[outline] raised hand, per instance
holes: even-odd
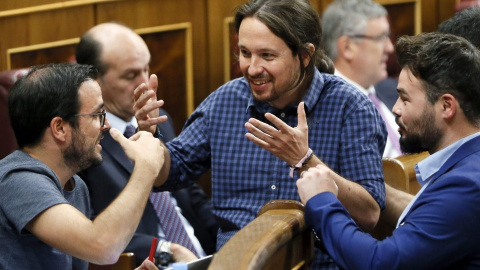
[[[164,105],[164,100],[157,100],[156,94],[158,86],[158,79],[156,75],[152,74],[147,85],[143,83],[137,87],[134,91],[134,105],[133,107],[138,124],[139,130],[149,131],[153,134],[155,133],[157,124],[167,121],[167,116],[159,116],[159,108]]]
[[[152,134],[144,131],[139,131],[128,139],[124,137],[122,133],[113,127],[110,131],[110,133],[115,140],[120,144],[128,158],[134,163],[136,168],[140,163],[143,167],[144,173],[150,172],[156,175],[158,175],[164,163],[164,150],[163,145],[160,140],[154,138]]]
[[[308,129],[303,101],[298,106],[297,112],[298,116],[298,123],[297,127],[290,127],[280,119],[272,114],[268,113],[264,116],[277,128],[273,127],[256,119],[252,118],[244,125],[250,133],[246,133],[246,137],[254,143],[270,152],[290,165],[298,163],[306,154],[309,148],[308,143]]]

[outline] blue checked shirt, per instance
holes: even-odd
[[[251,116],[267,123],[264,116],[266,112],[271,112],[292,127],[297,126],[297,105],[278,110],[266,103],[255,100],[245,79],[239,78],[227,83],[208,96],[199,106],[188,119],[183,130],[179,136],[167,144],[171,157],[170,175],[162,189],[174,190],[194,183],[197,177],[211,168],[212,180],[212,198],[215,214],[220,226],[217,243],[217,249],[224,245],[237,231],[255,218],[260,208],[269,201],[279,199],[300,200],[296,187],[297,173],[293,179],[289,178],[289,165],[270,153],[247,139],[245,135],[247,131],[244,125]],[[304,98],[306,108],[309,131],[309,146],[319,158],[338,174],[361,185],[367,190],[383,209],[385,195],[381,157],[384,150],[387,133],[384,122],[371,101],[362,93],[336,76],[321,73],[316,70],[312,83]],[[336,268],[329,256],[317,249],[312,269],[327,269]]]

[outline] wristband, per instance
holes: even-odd
[[[290,175],[289,173],[290,178],[293,178],[293,173],[294,171],[299,169],[306,165],[307,163],[311,158],[313,154],[313,152],[311,148],[309,148],[305,156],[296,164],[290,165]]]
[[[163,137],[163,135],[161,133],[159,128],[158,127],[157,125],[154,135],[153,133],[153,136],[158,139],[162,139]]]

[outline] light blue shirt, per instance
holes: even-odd
[[[407,206],[402,213],[397,223],[396,227],[400,226],[404,218],[411,208],[411,207],[430,182],[434,175],[444,164],[459,147],[468,141],[478,136],[480,136],[480,132],[478,132],[461,139],[441,150],[429,156],[415,165],[415,168],[417,180],[422,187],[412,200]]]

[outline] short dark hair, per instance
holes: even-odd
[[[402,68],[406,68],[417,78],[423,83],[427,98],[430,103],[435,103],[441,95],[448,93],[454,96],[458,101],[460,106],[469,122],[476,126],[480,126],[480,83],[477,82],[480,75],[480,51],[464,38],[449,34],[435,33],[425,33],[415,36],[404,36],[399,39],[396,45],[396,50],[399,63]]]
[[[91,65],[95,67],[98,71],[99,75],[102,76],[107,72],[108,68],[106,64],[102,62],[101,58],[102,48],[102,44],[96,40],[89,31],[82,36],[80,41],[76,48],[76,62],[80,64]]]
[[[284,41],[291,50],[293,55],[299,57],[301,63],[303,63],[302,56],[310,53],[307,46],[309,42],[315,46],[315,52],[307,68],[301,64],[301,73],[300,80],[305,77],[312,77],[314,72],[314,67],[317,66],[321,72],[334,73],[334,64],[325,54],[323,50],[322,37],[319,14],[313,9],[308,0],[253,0],[239,7],[236,13],[234,23],[237,34],[244,18],[253,17],[264,23],[269,29],[273,33]]]
[[[53,118],[59,116],[71,123],[74,128],[78,126],[77,118],[71,117],[79,112],[80,104],[78,97],[78,91],[83,82],[97,79],[97,71],[93,66],[70,63],[61,63],[36,66],[14,84],[9,95],[8,104],[10,121],[16,137],[18,145],[22,148],[26,146],[32,146],[39,142],[42,137],[45,130],[49,125]]]
[[[443,33],[451,34],[463,37],[470,42],[475,46],[480,49],[480,37],[479,33],[480,25],[480,7],[473,7],[465,9],[458,12],[452,17],[441,23],[436,31]]]

